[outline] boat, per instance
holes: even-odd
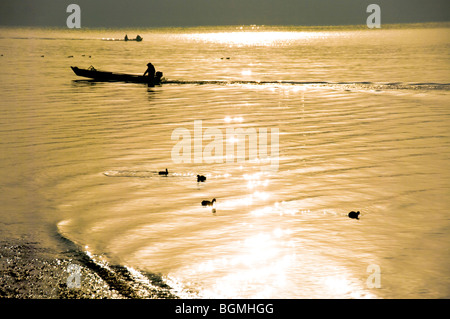
[[[144,39],[141,36],[137,35],[136,38],[128,38],[127,34],[124,38],[103,38],[100,40],[107,41],[133,41],[140,42]]]
[[[144,83],[149,83],[149,77],[147,76],[131,74],[111,72],[104,71],[100,71],[91,66],[87,69],[77,68],[79,67],[70,66],[74,73],[79,76],[89,78],[98,81],[117,81],[121,82]],[[154,84],[162,84],[162,79],[163,73],[159,71],[155,73]]]
[[[116,38],[103,38],[100,40],[105,41],[123,41],[127,42],[132,41],[140,42],[144,39],[141,38],[139,39],[132,39]]]

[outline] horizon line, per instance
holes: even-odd
[[[64,29],[77,31],[83,29],[95,30],[110,29],[124,30],[129,29],[135,30],[138,29],[184,29],[207,28],[219,28],[242,27],[250,27],[254,26],[272,28],[313,28],[311,29],[320,28],[362,28],[367,29],[367,24],[348,24],[326,25],[305,25],[283,24],[272,24],[268,25],[262,24],[238,24],[208,25],[176,26],[177,25],[169,26],[132,26],[128,27],[108,26],[89,26],[71,29],[66,26],[42,25],[2,25],[0,21],[0,28],[37,28],[60,29]],[[427,26],[429,27],[447,25],[446,27],[450,27],[450,20],[443,21],[412,22],[388,23],[383,23],[381,29],[388,27],[393,28],[400,26]],[[257,32],[262,30],[250,30],[246,29],[245,31],[253,31]]]

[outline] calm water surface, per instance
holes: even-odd
[[[49,246],[56,245],[55,233],[67,238],[100,264],[124,265],[142,273],[160,273],[178,296],[220,298],[450,298],[449,209],[449,134],[450,32],[448,28],[365,30],[314,30],[263,28],[252,32],[229,27],[202,29],[120,30],[94,30],[0,29],[0,162],[1,238],[28,236]],[[69,67],[74,66],[132,73],[143,73],[149,60],[173,83],[151,88],[141,84],[91,82],[76,77]],[[242,141],[225,136],[228,129],[253,129],[257,132],[269,131],[266,159],[260,146],[257,159],[238,162],[229,151]],[[172,138],[174,131],[190,134],[192,147],[186,162],[178,163],[172,153],[179,140]],[[216,143],[223,146],[223,156],[210,163],[203,150],[214,140],[205,138],[211,131],[224,137]],[[126,32],[130,38],[140,33],[144,42],[101,41],[105,37],[122,38]],[[202,147],[194,148],[195,124],[201,122]],[[271,152],[270,132],[278,132],[278,155]],[[215,213],[199,204],[202,200],[216,198]],[[379,285],[373,287],[372,269],[381,269]],[[362,211],[360,220],[348,219],[347,213],[352,210]],[[196,174],[208,176],[206,183],[196,183]],[[200,81],[242,81],[234,84],[206,83]],[[156,173],[167,167],[170,175],[164,178]],[[246,155],[255,146],[246,144]],[[328,82],[321,85],[303,82]],[[267,169],[276,162],[276,169]]]

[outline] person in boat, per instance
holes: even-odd
[[[127,35],[126,34],[124,40],[127,41],[129,40]]]
[[[152,63],[148,63],[147,66],[148,67],[147,69],[143,75],[145,77],[148,73],[148,80],[149,84],[153,84],[154,83],[155,73],[155,68]]]

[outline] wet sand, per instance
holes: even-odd
[[[27,299],[31,298],[36,299],[59,299],[86,298],[95,299],[112,298],[114,299],[123,298],[120,294],[110,288],[108,284],[97,274],[85,266],[81,266],[81,288],[68,288],[67,281],[70,274],[67,270],[70,264],[80,264],[75,259],[58,259],[47,257],[52,254],[47,249],[40,247],[37,243],[17,241],[18,242],[2,241],[0,247],[0,257],[2,261],[0,264],[0,297],[7,298]]]
[[[150,299],[169,298],[177,298],[169,292],[170,287],[164,284],[159,277],[154,275],[150,278],[153,288],[146,285],[140,285],[131,279],[126,268],[119,266],[109,266],[115,271],[109,271],[94,262],[81,252],[73,251],[64,252],[68,258],[58,258],[50,257],[61,253],[53,251],[49,248],[43,247],[38,243],[21,240],[0,241],[0,298],[29,299],[137,299],[146,298]],[[80,266],[80,283],[79,288],[70,286],[70,265]]]

